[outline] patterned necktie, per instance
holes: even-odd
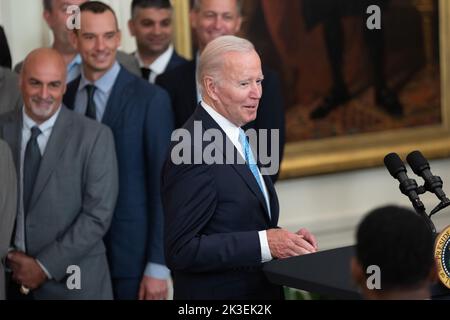
[[[42,133],[37,126],[31,128],[31,136],[27,144],[25,154],[24,161],[23,184],[23,201],[25,217],[28,213],[31,197],[35,183],[36,178],[39,170],[41,159],[41,154],[37,140],[38,136]]]
[[[253,155],[251,148],[244,131],[241,129],[239,129],[239,139],[244,151],[244,154],[246,163],[253,175],[256,180],[259,187],[265,199],[267,207],[268,207],[269,211],[269,217],[270,215],[270,207],[268,199],[263,187],[258,167]]]
[[[96,87],[93,85],[86,85],[86,89],[88,97],[88,101],[85,115],[89,118],[96,120],[97,120],[96,111],[96,106],[94,98],[95,90],[96,92]]]
[[[149,79],[151,71],[149,68],[142,67],[140,68],[141,70],[142,78],[148,81],[149,81]]]

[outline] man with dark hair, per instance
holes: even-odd
[[[133,0],[131,6],[131,18],[128,23],[130,34],[136,37],[137,50],[133,55],[142,73],[142,77],[152,83],[154,83],[157,76],[188,61],[180,56],[175,52],[172,44],[173,34],[173,27],[172,23],[173,15],[173,10],[169,0]]]
[[[436,280],[436,267],[433,254],[434,240],[434,235],[424,220],[413,211],[405,208],[393,206],[387,206],[372,211],[364,218],[358,227],[356,238],[357,242],[356,249],[356,256],[352,261],[352,274],[355,281],[361,289],[364,297],[368,299],[430,299],[430,285]],[[379,266],[381,288],[375,289],[368,288],[366,271],[369,266]]]
[[[67,22],[75,12],[68,10],[69,6],[78,6],[90,0],[43,0],[43,17],[53,34],[54,41],[51,47],[61,53],[67,66],[67,83],[68,83],[75,79],[80,75],[81,67],[81,58],[70,41],[69,34],[73,32],[67,26]],[[139,75],[139,70],[135,65],[134,60],[127,54],[123,52],[118,52],[117,58],[120,63],[132,73]],[[19,74],[22,67],[22,62],[21,62],[15,66],[14,70]]]
[[[115,138],[119,169],[119,195],[111,227],[105,239],[112,276],[115,299],[165,299],[167,295],[167,282],[170,272],[165,266],[163,247],[163,215],[160,192],[160,175],[165,156],[168,149],[173,128],[173,116],[171,111],[169,98],[164,90],[130,73],[116,61],[116,53],[121,41],[121,36],[114,11],[106,4],[96,1],[90,1],[81,5],[81,28],[72,33],[72,41],[82,57],[82,75],[69,84],[64,100],[68,106],[78,112],[103,123],[111,128]]]
[[[238,33],[242,24],[241,0],[195,0],[190,15],[190,21],[197,41],[198,51],[194,60],[180,66],[158,77],[156,83],[166,89],[170,96],[175,116],[175,124],[177,128],[181,127],[192,115],[201,99],[195,73],[199,62],[200,55],[208,43],[220,36],[227,35],[234,35]],[[245,125],[245,129],[255,129],[258,133],[258,139],[262,138],[262,130],[269,132],[267,146],[268,150],[274,149],[275,154],[270,153],[272,158],[277,157],[277,162],[281,163],[284,149],[285,135],[284,103],[281,91],[281,84],[276,73],[263,66],[264,80],[262,84],[263,91],[256,119]],[[279,129],[277,138],[272,138],[270,134],[275,132]],[[277,181],[278,173],[271,176],[272,181]]]

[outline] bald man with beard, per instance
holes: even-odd
[[[113,136],[107,127],[70,111],[62,105],[62,97],[66,89],[66,65],[60,53],[53,49],[42,48],[31,52],[26,59],[20,77],[20,86],[25,107],[0,117],[0,137],[7,141],[13,153],[15,164],[18,169],[19,197],[15,231],[6,263],[10,270],[7,297],[12,300],[47,299],[112,299],[112,293],[110,275],[102,239],[110,225],[118,191],[117,164]]]

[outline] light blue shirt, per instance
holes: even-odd
[[[81,71],[81,78],[80,82],[75,99],[74,106],[74,111],[81,114],[85,114],[87,106],[88,101],[88,97],[87,93],[86,86],[90,84],[95,85],[96,89],[94,95],[94,99],[96,106],[96,110],[97,120],[101,122],[114,84],[117,78],[121,68],[117,60],[110,69],[99,79],[93,83],[86,78],[83,71]]]
[[[81,73],[82,58],[81,58],[80,54],[77,54],[73,59],[67,66],[67,78],[66,83],[69,83],[77,78]]]
[[[121,67],[117,61],[116,61],[110,70],[109,70],[99,79],[93,83],[86,79],[82,70],[81,73],[81,78],[75,99],[74,111],[80,114],[85,114],[87,106],[88,98],[86,89],[86,85],[91,84],[95,85],[97,89],[95,90],[94,97],[96,108],[97,120],[101,122],[111,93],[120,71]],[[146,267],[144,274],[147,276],[159,279],[168,279],[170,275],[169,269],[163,265],[149,262]]]

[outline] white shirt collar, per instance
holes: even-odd
[[[61,105],[52,117],[51,117],[47,120],[39,125],[27,115],[25,111],[25,107],[22,108],[23,118],[23,125],[26,130],[31,130],[34,126],[38,126],[42,133],[45,137],[49,138],[51,134],[51,132],[55,124],[57,118],[61,110]]]
[[[142,61],[138,52],[138,51],[135,52],[135,56],[138,62],[140,68],[144,67],[148,68],[154,73],[158,75],[162,74],[165,70],[172,56],[174,49],[172,44],[170,44],[166,51],[159,56],[151,65],[145,65]]]
[[[201,105],[205,110],[213,119],[217,123],[241,154],[243,157],[243,149],[241,144],[239,140],[239,136],[240,128],[231,122],[226,118],[220,114],[209,105],[203,101],[201,101]]]

